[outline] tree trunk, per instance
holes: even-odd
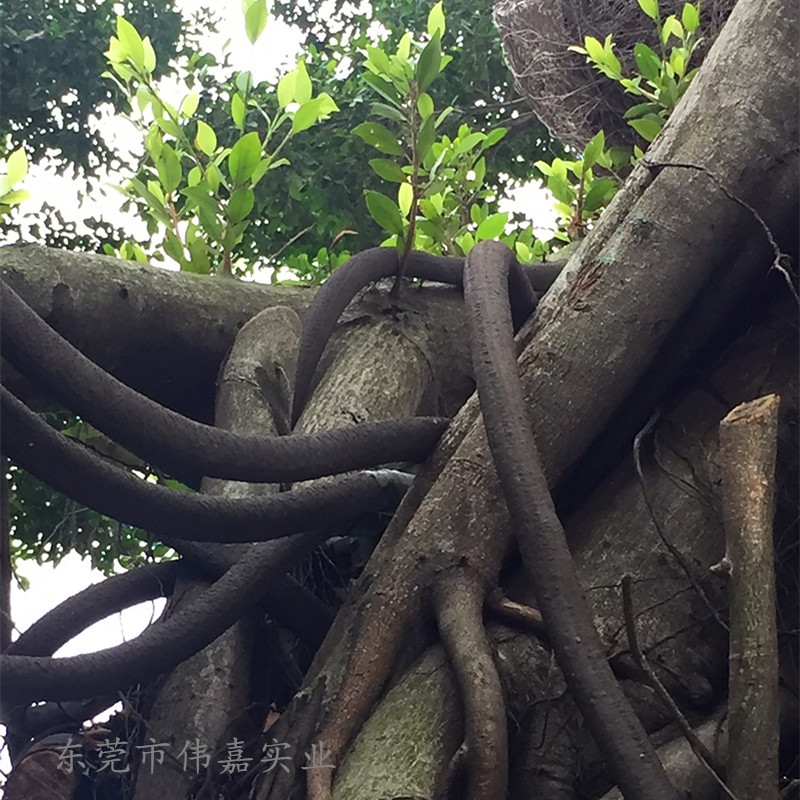
[[[715,760],[724,763],[725,743],[714,735],[725,712],[727,670],[726,589],[720,577],[708,571],[725,552],[718,498],[717,424],[738,403],[769,393],[781,395],[775,552],[788,565],[797,547],[797,461],[792,430],[798,416],[796,305],[785,269],[797,254],[797,116],[798,10],[788,0],[740,0],[681,105],[606,213],[576,253],[517,339],[519,372],[543,466],[556,497],[579,575],[613,671],[667,765],[675,787],[695,798],[713,798],[719,781],[683,746],[676,714],[659,699],[634,653],[640,651]],[[406,289],[398,300],[377,289],[353,303],[322,364],[322,375],[298,428],[307,433],[369,420],[459,411],[399,507],[308,668],[302,687],[289,671],[307,658],[298,642],[242,621],[167,677],[149,719],[147,735],[206,740],[221,750],[235,736],[248,739],[255,762],[273,742],[289,748],[289,762],[251,774],[252,783],[219,782],[218,772],[201,787],[184,774],[140,776],[137,798],[181,797],[188,791],[272,800],[299,796],[305,789],[306,755],[335,747],[335,798],[466,797],[469,771],[494,769],[461,748],[467,726],[463,698],[485,675],[476,644],[474,664],[453,671],[452,626],[475,633],[464,603],[449,609],[442,586],[467,572],[487,591],[486,626],[509,722],[509,797],[570,799],[618,796],[532,612],[511,611],[505,597],[529,608],[536,604],[496,475],[471,377],[465,317],[457,290],[426,286]],[[184,413],[210,420],[216,373],[234,341],[244,342],[252,318],[280,319],[279,332],[243,347],[254,363],[240,369],[234,346],[227,378],[245,375],[244,404],[225,406],[224,379],[217,396],[218,425],[256,432],[283,432],[286,381],[293,369],[291,314],[307,308],[312,291],[204,279],[38,248],[7,248],[0,252],[2,274],[56,329],[125,381]],[[778,566],[779,633],[798,629],[796,583],[783,563]],[[243,548],[188,545],[185,556],[228,564]],[[255,657],[266,644],[286,645],[279,682]],[[298,690],[278,720],[265,710],[271,698]],[[797,664],[796,640],[780,638],[786,664]],[[50,401],[5,371],[28,400]],[[626,575],[632,588],[627,619],[620,585]],[[796,696],[797,678],[790,668],[781,675]],[[280,591],[273,591],[274,620],[280,623]],[[797,734],[787,713],[783,742]],[[194,576],[177,585],[192,594]],[[239,495],[236,484],[213,489]]]

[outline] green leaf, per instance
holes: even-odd
[[[232,148],[228,160],[228,171],[234,184],[240,184],[249,179],[252,175],[261,158],[261,143],[257,132],[253,131],[241,137]]]
[[[361,138],[368,144],[373,146],[381,152],[390,155],[403,155],[404,151],[394,136],[386,127],[379,123],[371,121],[367,121],[357,126],[353,131],[357,135]]]
[[[372,103],[371,114],[402,123],[406,123],[406,118],[403,113],[394,107],[383,103]]]
[[[246,11],[245,16],[245,27],[246,33],[252,45],[255,43],[263,32],[267,23],[268,15],[266,0],[255,0]]]
[[[280,166],[281,161],[289,163],[287,159],[280,159],[273,164],[268,157],[261,160],[255,169],[251,178],[251,186],[254,187],[259,183],[268,170],[274,166]]]
[[[117,37],[122,49],[130,61],[137,66],[140,70],[145,70],[145,60],[144,47],[142,39],[135,27],[126,19],[122,15],[117,18]]]
[[[312,84],[306,68],[305,62],[301,59],[298,63],[295,70],[296,74],[294,93],[294,100],[302,105],[311,99],[312,95]]]
[[[417,156],[420,161],[424,160],[431,149],[436,136],[435,121],[432,116],[425,119],[419,131],[417,142]]]
[[[569,205],[575,200],[575,190],[564,178],[553,175],[548,180],[548,187],[556,199],[562,203]]]
[[[216,193],[222,181],[222,177],[218,167],[212,163],[208,165],[206,172],[206,179],[210,188],[213,193]]]
[[[508,132],[508,128],[499,127],[491,130],[486,136],[484,144],[484,150],[492,147],[504,138]]]
[[[338,106],[328,93],[322,92],[317,96],[318,104],[318,120],[327,119],[331,114],[340,110]]]
[[[600,41],[596,38],[591,36],[586,36],[584,42],[588,57],[593,61],[599,63],[603,63],[604,57],[604,48]]]
[[[638,0],[639,5],[642,10],[650,19],[657,20],[659,15],[658,6],[658,0]]]
[[[295,134],[311,128],[318,121],[320,110],[320,98],[316,97],[303,103],[296,111],[292,119],[291,133]]]
[[[235,79],[235,84],[239,92],[245,97],[249,94],[252,87],[252,75],[250,71],[241,71],[236,74]]]
[[[700,18],[698,10],[696,6],[690,3],[686,3],[683,8],[682,13],[682,22],[684,27],[689,33],[693,33],[698,29],[700,22]]]
[[[417,100],[417,108],[420,114],[423,119],[433,115],[434,111],[434,104],[432,99],[428,93],[422,93]]]
[[[389,57],[381,47],[368,46],[366,47],[369,60],[380,73],[387,74],[391,73],[391,65]]]
[[[3,204],[10,205],[17,205],[30,198],[31,194],[26,190],[15,190],[3,194],[0,200]]]
[[[670,15],[665,21],[662,28],[661,35],[662,42],[666,44],[670,36],[674,35],[677,39],[682,40],[683,36],[683,27],[678,19],[674,15]]]
[[[597,162],[605,147],[604,131],[600,130],[585,147],[583,155],[583,163],[584,169],[589,169]]]
[[[456,153],[461,154],[465,153],[473,149],[477,145],[485,141],[486,135],[480,132],[473,132],[464,137],[458,144],[456,148]]]
[[[387,159],[372,159],[368,162],[378,176],[390,182],[401,183],[405,181],[407,176],[403,171],[401,167],[394,162]]]
[[[686,60],[683,54],[679,48],[673,48],[670,57],[670,64],[676,76],[679,78],[683,77],[686,65]]]
[[[406,32],[400,39],[396,53],[397,57],[402,61],[407,62],[409,58],[412,40],[410,33]]]
[[[217,139],[215,131],[206,123],[202,120],[198,120],[197,125],[197,133],[195,139],[195,143],[199,150],[210,156],[214,153],[217,145]]]
[[[156,55],[149,37],[144,37],[143,42],[143,54],[144,52],[143,60],[145,69],[147,72],[152,74],[156,67]]]
[[[440,0],[431,9],[428,16],[427,25],[427,32],[429,36],[433,36],[437,34],[441,37],[445,34],[445,17],[443,9],[443,4]]]
[[[6,166],[6,181],[11,188],[25,178],[28,172],[28,160],[24,149],[20,147],[9,155]]]
[[[644,119],[629,120],[629,125],[641,136],[648,142],[652,142],[660,131],[663,125],[662,121],[649,118]]]
[[[476,241],[481,241],[494,239],[500,236],[504,229],[509,217],[508,213],[496,213],[488,217],[481,222],[476,231],[475,235]]]
[[[159,177],[165,193],[169,194],[175,190],[180,184],[182,179],[182,171],[179,156],[170,145],[164,144],[156,164]]]
[[[401,212],[404,217],[408,218],[413,202],[413,190],[410,183],[404,182],[398,188],[398,205]]]
[[[297,74],[297,70],[292,70],[280,78],[278,85],[277,92],[277,96],[280,107],[284,108],[294,101],[295,89]]]
[[[204,240],[200,238],[195,238],[188,246],[190,256],[190,260],[184,264],[184,270],[195,274],[208,275],[211,271],[211,266],[208,254],[208,248]]]
[[[653,81],[657,80],[660,72],[660,67],[661,59],[648,45],[641,43],[634,44],[634,55],[639,72],[647,79]]]
[[[184,261],[182,245],[177,237],[172,231],[168,230],[166,233],[163,243],[163,248],[168,256],[180,264],[182,269]]]
[[[371,73],[366,73],[362,76],[364,81],[379,94],[391,103],[397,106],[402,106],[403,98],[399,91],[389,82]]]
[[[229,199],[227,205],[227,215],[229,220],[235,223],[241,221],[249,215],[253,208],[254,204],[254,192],[249,188],[240,186],[234,192]]]
[[[372,191],[365,191],[365,197],[368,210],[373,219],[386,231],[393,234],[402,235],[403,231],[402,217],[398,206],[389,198],[382,194]]]
[[[159,128],[165,133],[176,138],[181,137],[181,128],[172,120],[166,117],[157,119],[156,123]]]
[[[427,44],[420,55],[419,59],[416,66],[415,75],[416,80],[420,92],[424,92],[433,81],[439,74],[440,70],[440,60],[441,56],[440,47],[440,34],[436,33]]]
[[[627,110],[623,116],[623,118],[627,120],[643,116],[647,114],[657,113],[660,109],[659,104],[651,102],[647,102],[643,103],[637,104]]]
[[[602,178],[594,181],[584,197],[583,206],[584,212],[590,215],[606,205],[612,199],[618,188],[617,183],[613,178]]]
[[[180,108],[181,114],[187,117],[192,117],[199,105],[200,95],[196,92],[192,92],[184,97]]]
[[[238,93],[233,95],[231,102],[231,116],[234,123],[240,131],[244,129],[245,114],[246,110],[243,98]]]

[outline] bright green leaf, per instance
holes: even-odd
[[[291,130],[293,134],[299,133],[312,127],[318,121],[320,103],[319,98],[314,98],[305,102],[298,108],[293,117]]]
[[[492,147],[504,138],[508,132],[508,128],[499,127],[491,130],[486,136],[484,144],[484,150]]]
[[[583,164],[585,169],[591,168],[598,160],[605,147],[604,131],[600,130],[585,147],[583,155]]]
[[[396,53],[397,57],[402,61],[408,61],[410,54],[410,50],[412,41],[410,33],[406,32],[401,38]]]
[[[413,202],[413,190],[411,184],[404,182],[398,188],[398,206],[403,216],[407,218],[411,210]]]
[[[181,104],[181,114],[187,117],[192,117],[199,105],[200,96],[198,92],[193,92],[185,96]]]
[[[434,104],[432,99],[428,93],[422,93],[417,100],[417,108],[422,118],[424,119],[430,116],[434,113]]]
[[[280,107],[284,108],[294,101],[296,81],[297,77],[297,70],[292,70],[284,75],[279,81],[277,91],[277,96]]]
[[[222,181],[222,177],[218,167],[211,162],[206,169],[206,180],[213,194],[217,192]]]
[[[143,42],[143,59],[145,70],[149,73],[153,73],[156,67],[156,55],[149,37],[144,37]]]
[[[233,95],[231,102],[231,116],[234,123],[239,130],[243,130],[246,110],[244,101],[238,93]]]
[[[673,35],[680,40],[683,38],[683,27],[678,19],[674,15],[670,15],[665,21],[662,28],[661,35],[662,42],[666,44],[670,36]]]
[[[650,18],[657,21],[659,15],[658,6],[658,0],[638,0],[639,5],[643,12]]]
[[[28,160],[24,149],[20,147],[9,155],[6,166],[6,178],[8,185],[12,187],[25,178],[28,172]]]
[[[403,225],[400,210],[394,201],[382,194],[372,191],[365,191],[365,197],[368,210],[373,219],[387,232],[402,235],[403,231]]]
[[[331,114],[339,111],[340,110],[338,106],[328,93],[322,92],[317,96],[318,104],[318,120],[327,119]]]
[[[597,38],[590,36],[586,36],[584,42],[587,54],[591,60],[599,63],[603,63],[604,55],[604,50],[603,46]]]
[[[215,131],[206,123],[202,120],[198,120],[197,125],[197,132],[195,140],[196,146],[204,153],[209,156],[213,154],[217,145],[217,139]]]
[[[381,47],[367,46],[367,53],[370,61],[380,73],[387,74],[391,72],[391,65],[389,57]]]
[[[241,137],[232,148],[228,160],[228,171],[234,184],[240,184],[249,179],[252,175],[261,158],[261,142],[257,132],[253,131]]]
[[[434,5],[429,13],[427,23],[427,32],[429,36],[433,36],[437,34],[441,37],[445,34],[445,17],[443,9],[443,3],[440,1]]]
[[[698,29],[700,22],[700,17],[697,7],[691,3],[686,3],[683,8],[682,13],[682,22],[684,27],[689,33],[693,33]]]
[[[480,132],[473,132],[464,137],[458,144],[456,148],[456,154],[462,154],[468,152],[476,146],[484,141],[486,137],[486,135]]]
[[[496,213],[483,220],[478,227],[475,236],[476,240],[481,241],[495,239],[501,235],[508,220],[508,213]]]
[[[26,190],[15,190],[3,194],[0,198],[0,202],[7,205],[17,205],[30,198],[31,194]]]
[[[139,69],[144,70],[145,66],[144,45],[141,37],[136,29],[128,20],[121,16],[117,17],[117,37],[123,50],[132,63],[136,65]]]
[[[296,78],[294,96],[294,100],[300,104],[306,103],[312,96],[312,84],[306,68],[305,62],[301,59],[296,66]]]
[[[252,45],[255,43],[263,32],[267,23],[268,15],[266,0],[255,0],[246,11],[245,16],[245,27],[246,33]]]

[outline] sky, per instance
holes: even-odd
[[[273,81],[284,71],[292,67],[299,52],[299,33],[273,18],[269,21],[265,32],[255,45],[251,45],[245,34],[240,0],[226,0],[215,5],[222,18],[218,34],[209,34],[203,45],[208,52],[220,53],[228,38],[232,66],[238,70],[251,70],[255,83],[264,80]],[[30,588],[23,592],[16,584],[12,585],[12,613],[18,630],[23,631],[50,609],[87,586],[104,578],[73,552],[56,567],[28,562],[19,563],[18,573],[30,582]],[[84,198],[78,197],[82,186],[68,177],[34,165],[24,186],[34,196],[28,207],[32,211],[45,199],[57,198],[65,218],[79,221],[90,216],[124,224],[131,233],[145,238],[145,227],[142,221],[120,211],[123,197],[112,189],[99,188]],[[57,655],[73,655],[107,648],[138,635],[160,612],[164,600],[141,604],[93,625],[58,651]],[[513,207],[524,212],[545,230],[552,230],[555,220],[549,197],[536,183],[517,189],[502,210]],[[134,150],[138,136],[126,121],[106,115],[98,124],[105,137],[121,149]],[[179,0],[178,4],[186,17],[202,5],[202,0]],[[181,100],[178,85],[174,82],[163,89],[168,99]],[[4,750],[0,755],[0,771],[7,772],[9,764]],[[122,177],[109,173],[104,178],[110,183],[121,182]]]

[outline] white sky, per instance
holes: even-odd
[[[207,51],[221,53],[224,42],[229,38],[232,66],[238,70],[251,70],[256,82],[273,80],[293,63],[298,53],[300,37],[296,31],[271,18],[265,32],[255,45],[251,45],[245,34],[240,0],[227,0],[214,6],[222,17],[219,34],[207,36],[203,44]],[[20,564],[19,573],[30,581],[30,589],[24,592],[12,584],[12,612],[16,626],[21,631],[56,605],[92,583],[100,581],[104,577],[75,554],[70,554],[56,567],[26,562]],[[58,204],[66,218],[78,222],[90,216],[125,224],[130,232],[145,238],[145,225],[138,219],[120,212],[123,197],[112,189],[100,189],[83,198],[79,197],[82,186],[73,179],[33,165],[24,186],[34,197],[25,208],[35,210],[46,199],[58,198]],[[58,655],[71,655],[105,649],[137,635],[160,611],[163,601],[141,604],[93,625],[58,651]],[[502,211],[512,207],[526,214],[537,227],[537,233],[555,228],[555,219],[548,196],[536,183],[517,189]],[[121,148],[133,149],[137,138],[128,122],[106,116],[98,122],[105,137]],[[180,0],[179,4],[186,17],[201,5],[204,0]],[[175,103],[180,102],[180,91],[174,80],[168,90],[168,97],[175,91]],[[0,756],[0,771],[8,771],[8,760],[4,750]],[[126,177],[107,174],[104,180],[118,184]]]

